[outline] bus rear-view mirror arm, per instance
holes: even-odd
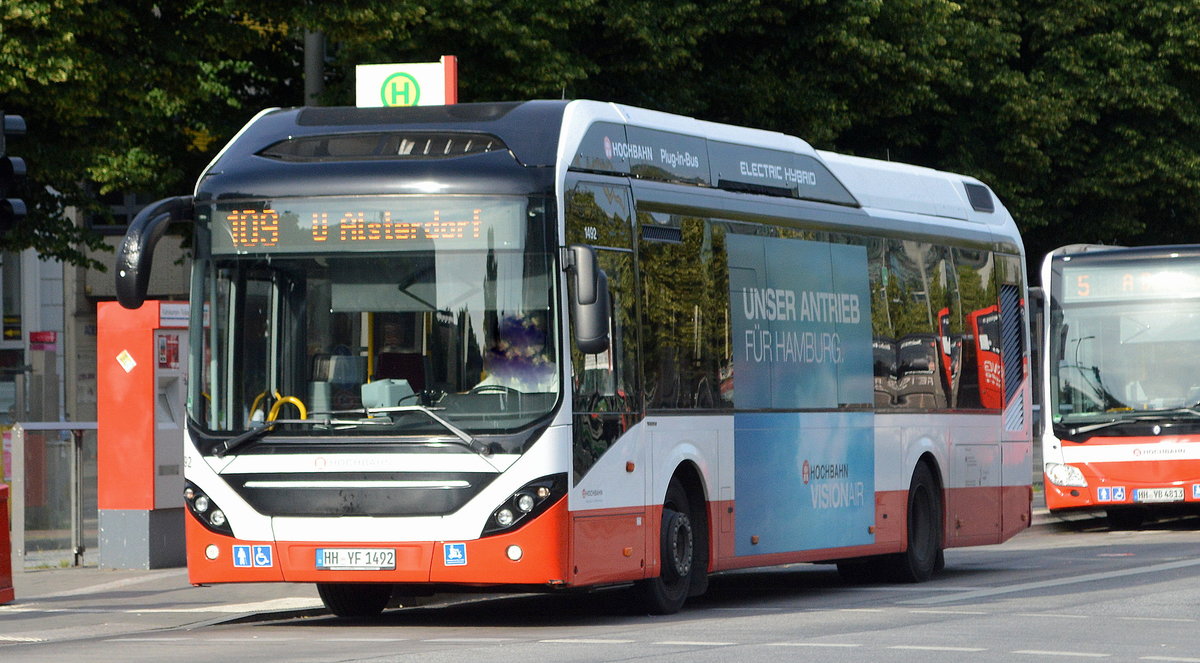
[[[161,199],[139,211],[129,226],[117,254],[116,285],[117,298],[122,306],[129,309],[140,308],[146,297],[154,250],[157,243],[172,222],[192,221],[194,217],[192,195]]]
[[[574,277],[574,296],[571,302],[572,324],[576,345],[584,354],[595,354],[603,352],[609,348],[609,295],[607,277],[603,270],[598,268],[593,248],[586,245],[571,245],[567,254],[567,271]]]

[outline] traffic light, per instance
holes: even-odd
[[[26,176],[26,165],[22,158],[7,155],[7,144],[9,136],[20,136],[26,133],[26,125],[23,117],[19,115],[7,115],[0,110],[0,125],[3,129],[0,133],[0,234],[9,231],[26,216],[26,205],[24,200],[9,196],[15,193],[15,188]]]

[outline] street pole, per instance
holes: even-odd
[[[314,106],[319,105],[319,98],[324,88],[325,39],[323,33],[318,31],[306,31],[304,45],[304,105]]]

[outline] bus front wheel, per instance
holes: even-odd
[[[358,618],[373,617],[379,615],[390,601],[393,588],[391,584],[362,583],[317,583],[318,593],[324,604],[334,615],[344,618]]]
[[[907,502],[907,549],[886,559],[888,575],[893,581],[914,583],[929,580],[944,564],[941,533],[942,524],[940,491],[928,464],[917,463],[910,485]]]
[[[687,493],[679,479],[671,479],[664,501],[660,537],[660,576],[640,581],[637,588],[641,596],[644,607],[652,614],[671,614],[679,611],[689,595],[693,568],[697,560],[696,530],[693,526],[693,515]]]

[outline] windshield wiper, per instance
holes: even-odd
[[[388,425],[392,423],[390,419],[337,419],[329,417],[315,417],[306,419],[279,419],[249,430],[227,440],[216,448],[214,455],[222,458],[236,449],[244,447],[260,440],[278,424],[290,424],[299,423],[313,425],[335,426]],[[488,446],[437,414],[430,408],[420,405],[410,405],[380,408],[365,408],[361,410],[340,411],[339,414],[363,412],[368,415],[393,413],[418,412],[424,414],[453,434],[456,443],[485,458],[492,456],[492,451]]]
[[[1068,428],[1068,435],[1073,436],[1087,433],[1124,423],[1138,422],[1138,418],[1121,418],[1075,427]]]
[[[492,452],[490,448],[466,432],[435,413],[432,409],[422,405],[409,405],[379,408],[367,408],[363,410],[369,415],[374,414],[382,414],[400,412],[419,412],[428,416],[454,435],[462,445],[481,456],[486,457],[491,456]]]
[[[344,427],[363,425],[385,425],[384,421],[335,419],[328,417],[315,417],[304,419],[278,419],[251,429],[227,440],[214,451],[214,455],[220,459],[234,450],[251,444],[260,440],[279,424],[305,424],[317,426]]]
[[[1118,417],[1110,420],[1069,428],[1068,433],[1073,436],[1083,434],[1126,423],[1144,422],[1170,419],[1174,415],[1188,414],[1200,418],[1200,410],[1196,409],[1197,405],[1188,407],[1160,410],[1144,411],[1135,415]]]
[[[227,439],[215,449],[214,454],[216,457],[221,458],[235,449],[254,443],[263,437],[274,428],[275,422],[250,429],[234,437]]]

